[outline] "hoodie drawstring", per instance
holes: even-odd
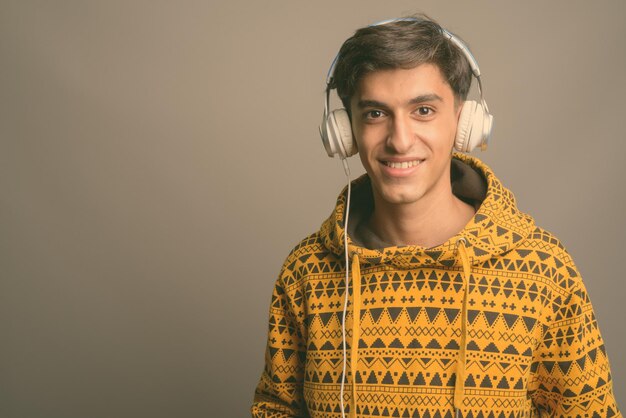
[[[354,254],[352,261],[351,276],[353,295],[353,315],[352,326],[351,355],[350,359],[351,371],[352,397],[352,401],[350,411],[350,418],[356,418],[356,380],[358,357],[358,348],[360,336],[360,323],[361,301],[361,276],[359,259],[357,254]]]
[[[461,416],[461,411],[464,395],[464,384],[466,377],[466,339],[467,331],[466,327],[467,321],[467,302],[469,290],[469,283],[471,271],[469,259],[466,247],[467,241],[463,236],[456,241],[458,251],[457,254],[460,258],[463,269],[462,276],[463,276],[464,292],[462,304],[461,327],[461,337],[459,353],[459,359],[457,365],[454,398],[455,415],[457,418]]]

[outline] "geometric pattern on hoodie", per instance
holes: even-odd
[[[608,357],[587,291],[570,254],[554,235],[536,225],[530,216],[518,210],[513,194],[505,188],[486,164],[472,156],[454,152],[453,158],[479,173],[486,183],[486,194],[472,220],[458,234],[437,247],[400,246],[371,249],[359,245],[348,236],[349,259],[357,257],[361,274],[354,280],[360,291],[361,304],[356,322],[352,286],[346,319],[347,363],[344,398],[346,416],[453,418],[455,413],[453,402],[462,333],[464,279],[463,266],[455,244],[460,237],[466,238],[470,265],[466,304],[465,360],[461,416],[474,418],[531,417],[621,417],[614,397]],[[339,397],[343,362],[341,321],[345,288],[343,229],[347,187],[339,196],[333,212],[317,231],[301,241],[288,255],[274,286],[269,313],[269,326],[264,370],[254,393],[252,417],[341,417]],[[368,183],[366,174],[352,182],[353,196]],[[351,344],[359,344],[355,358],[351,357]],[[353,342],[355,323],[358,328],[358,342]]]

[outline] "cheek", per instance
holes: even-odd
[[[445,118],[445,120],[441,120],[436,124],[431,131],[432,137],[437,139],[438,143],[447,147],[448,143],[454,142],[454,139],[456,135],[457,125],[456,121],[453,117],[454,115],[451,117]]]
[[[355,141],[357,145],[357,149],[367,154],[376,146],[377,138],[381,137],[372,126],[368,125],[362,125],[360,126],[353,124],[352,130]]]

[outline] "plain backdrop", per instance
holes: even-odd
[[[626,395],[624,242],[626,202],[623,161],[626,148],[626,3],[622,1],[331,1],[61,1],[0,0],[0,416],[8,418],[159,417],[248,417],[253,392],[262,371],[271,290],[283,260],[299,240],[316,229],[330,213],[345,180],[340,163],[326,157],[316,129],[321,119],[325,73],[342,42],[360,26],[422,10],[468,42],[482,69],[485,96],[496,121],[489,152],[476,152],[515,194],[521,209],[533,215],[537,224],[556,234],[570,251],[585,280],[611,360],[616,395],[623,408]],[[363,173],[359,160],[351,159],[353,174]]]

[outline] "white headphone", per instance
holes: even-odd
[[[478,88],[481,96],[480,103],[470,100],[464,102],[459,119],[455,141],[455,149],[461,152],[470,152],[479,145],[482,151],[486,150],[492,132],[493,122],[493,117],[489,112],[488,108],[483,96],[479,67],[468,47],[458,38],[446,30],[442,28],[443,34],[463,52],[478,82]],[[355,140],[353,136],[349,117],[347,112],[344,108],[336,109],[329,113],[331,83],[339,53],[334,59],[328,72],[326,82],[326,96],[324,109],[323,120],[319,128],[321,138],[329,157],[338,157],[343,160],[357,152]],[[397,18],[376,23],[368,26],[376,26],[398,21],[419,21],[419,19],[411,18]]]

